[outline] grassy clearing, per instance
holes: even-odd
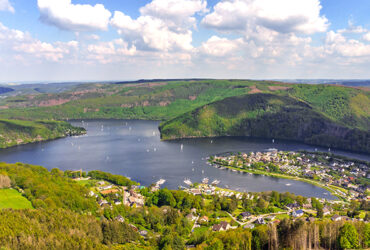
[[[18,209],[22,209],[33,208],[30,201],[28,200],[20,194],[17,190],[13,189],[0,189],[0,209],[9,208]]]

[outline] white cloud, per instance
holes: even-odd
[[[240,49],[240,45],[244,44],[243,43],[242,39],[230,40],[226,38],[221,38],[217,36],[213,36],[205,42],[203,42],[199,49],[199,53],[200,52],[207,55],[222,57],[228,55],[237,50]]]
[[[349,20],[348,23],[348,27],[347,27],[343,29],[340,29],[336,32],[341,33],[363,33],[367,32],[367,29],[366,29],[360,25],[356,26],[352,20]]]
[[[370,55],[370,45],[365,44],[353,39],[348,40],[342,35],[341,34],[331,31],[327,33],[327,34],[325,47],[326,51],[329,55],[337,55],[348,58],[357,57],[369,57]]]
[[[15,11],[13,7],[9,1],[10,0],[0,0],[0,11],[8,11],[14,13]]]
[[[103,30],[107,30],[111,13],[101,4],[97,4],[93,6],[86,4],[72,4],[71,0],[38,0],[38,7],[40,11],[40,20],[48,24],[56,26],[60,29],[74,31],[86,31]]]
[[[205,16],[202,22],[206,27],[213,28],[217,30],[226,32],[231,31],[236,31],[245,33],[257,26],[261,26],[280,33],[287,33],[294,32],[306,34],[312,34],[318,32],[325,32],[328,26],[328,21],[325,17],[320,15],[321,6],[319,0],[278,0],[223,0],[215,5],[213,12]]]
[[[132,56],[136,54],[136,49],[133,45],[130,49],[127,43],[121,39],[116,39],[109,42],[101,42],[97,44],[91,44],[87,46],[87,59],[95,62],[99,62],[103,64],[125,60],[128,56]]]
[[[370,42],[370,32],[369,32],[363,36],[363,39],[366,41]]]
[[[114,16],[111,20],[111,25],[117,29],[119,34],[126,40],[140,50],[151,50],[168,52],[169,51],[179,51],[183,50],[188,51],[193,49],[192,42],[192,33],[191,28],[195,27],[196,21],[194,15],[197,13],[204,13],[206,10],[206,0],[154,0],[139,10],[141,14],[137,19],[133,19],[129,16],[119,11],[115,11]]]
[[[31,63],[36,61],[39,59],[56,62],[62,59],[74,49],[78,48],[78,44],[76,41],[64,42],[47,43],[33,38],[31,35],[22,31],[14,29],[9,29],[0,22],[0,42],[2,50],[1,53],[3,57],[9,57],[10,60],[15,59],[27,59],[25,62]]]
[[[188,50],[192,49],[192,32],[189,30],[178,32],[172,30],[168,27],[166,22],[160,19],[149,16],[141,16],[135,20],[119,11],[116,11],[112,20],[111,21],[111,25],[117,29],[119,34],[121,35],[139,49],[142,50],[158,50],[162,51],[181,50]]]
[[[195,25],[196,19],[192,16],[196,13],[205,13],[207,10],[207,2],[204,0],[153,0],[153,1],[141,8],[140,9],[141,15],[155,17],[167,22],[169,26],[177,28],[185,28],[190,27]]]

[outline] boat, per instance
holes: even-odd
[[[278,149],[274,148],[270,148],[266,150],[270,152],[278,151]]]
[[[191,179],[186,179],[185,178],[184,183],[190,186],[193,184],[190,180]]]
[[[161,179],[157,181],[156,184],[158,186],[159,186],[165,183],[167,181],[165,179]]]
[[[208,184],[209,179],[206,177],[202,179],[202,183],[204,184]]]
[[[220,182],[220,181],[216,179],[210,184],[214,185],[218,185]]]
[[[182,152],[183,150],[183,144],[181,144],[180,149]]]
[[[288,186],[292,186],[291,185],[290,183],[288,183],[284,185]]]

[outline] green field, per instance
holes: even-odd
[[[22,209],[33,208],[30,201],[29,201],[18,192],[17,190],[13,189],[0,189],[0,209],[9,208],[18,209]]]

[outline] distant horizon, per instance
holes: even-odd
[[[127,82],[150,81],[161,81],[161,80],[165,81],[172,80],[170,81],[185,80],[239,80],[272,81],[287,81],[291,82],[302,81],[361,81],[370,81],[370,78],[357,78],[359,79],[353,78],[254,78],[204,78],[190,77],[188,78],[142,78],[132,79],[110,80],[85,80],[51,81],[46,80],[34,81],[8,81],[0,82],[0,85],[6,85],[10,86],[14,85],[31,84],[64,84],[62,83],[68,84],[77,83],[75,84],[82,83],[110,83]]]

